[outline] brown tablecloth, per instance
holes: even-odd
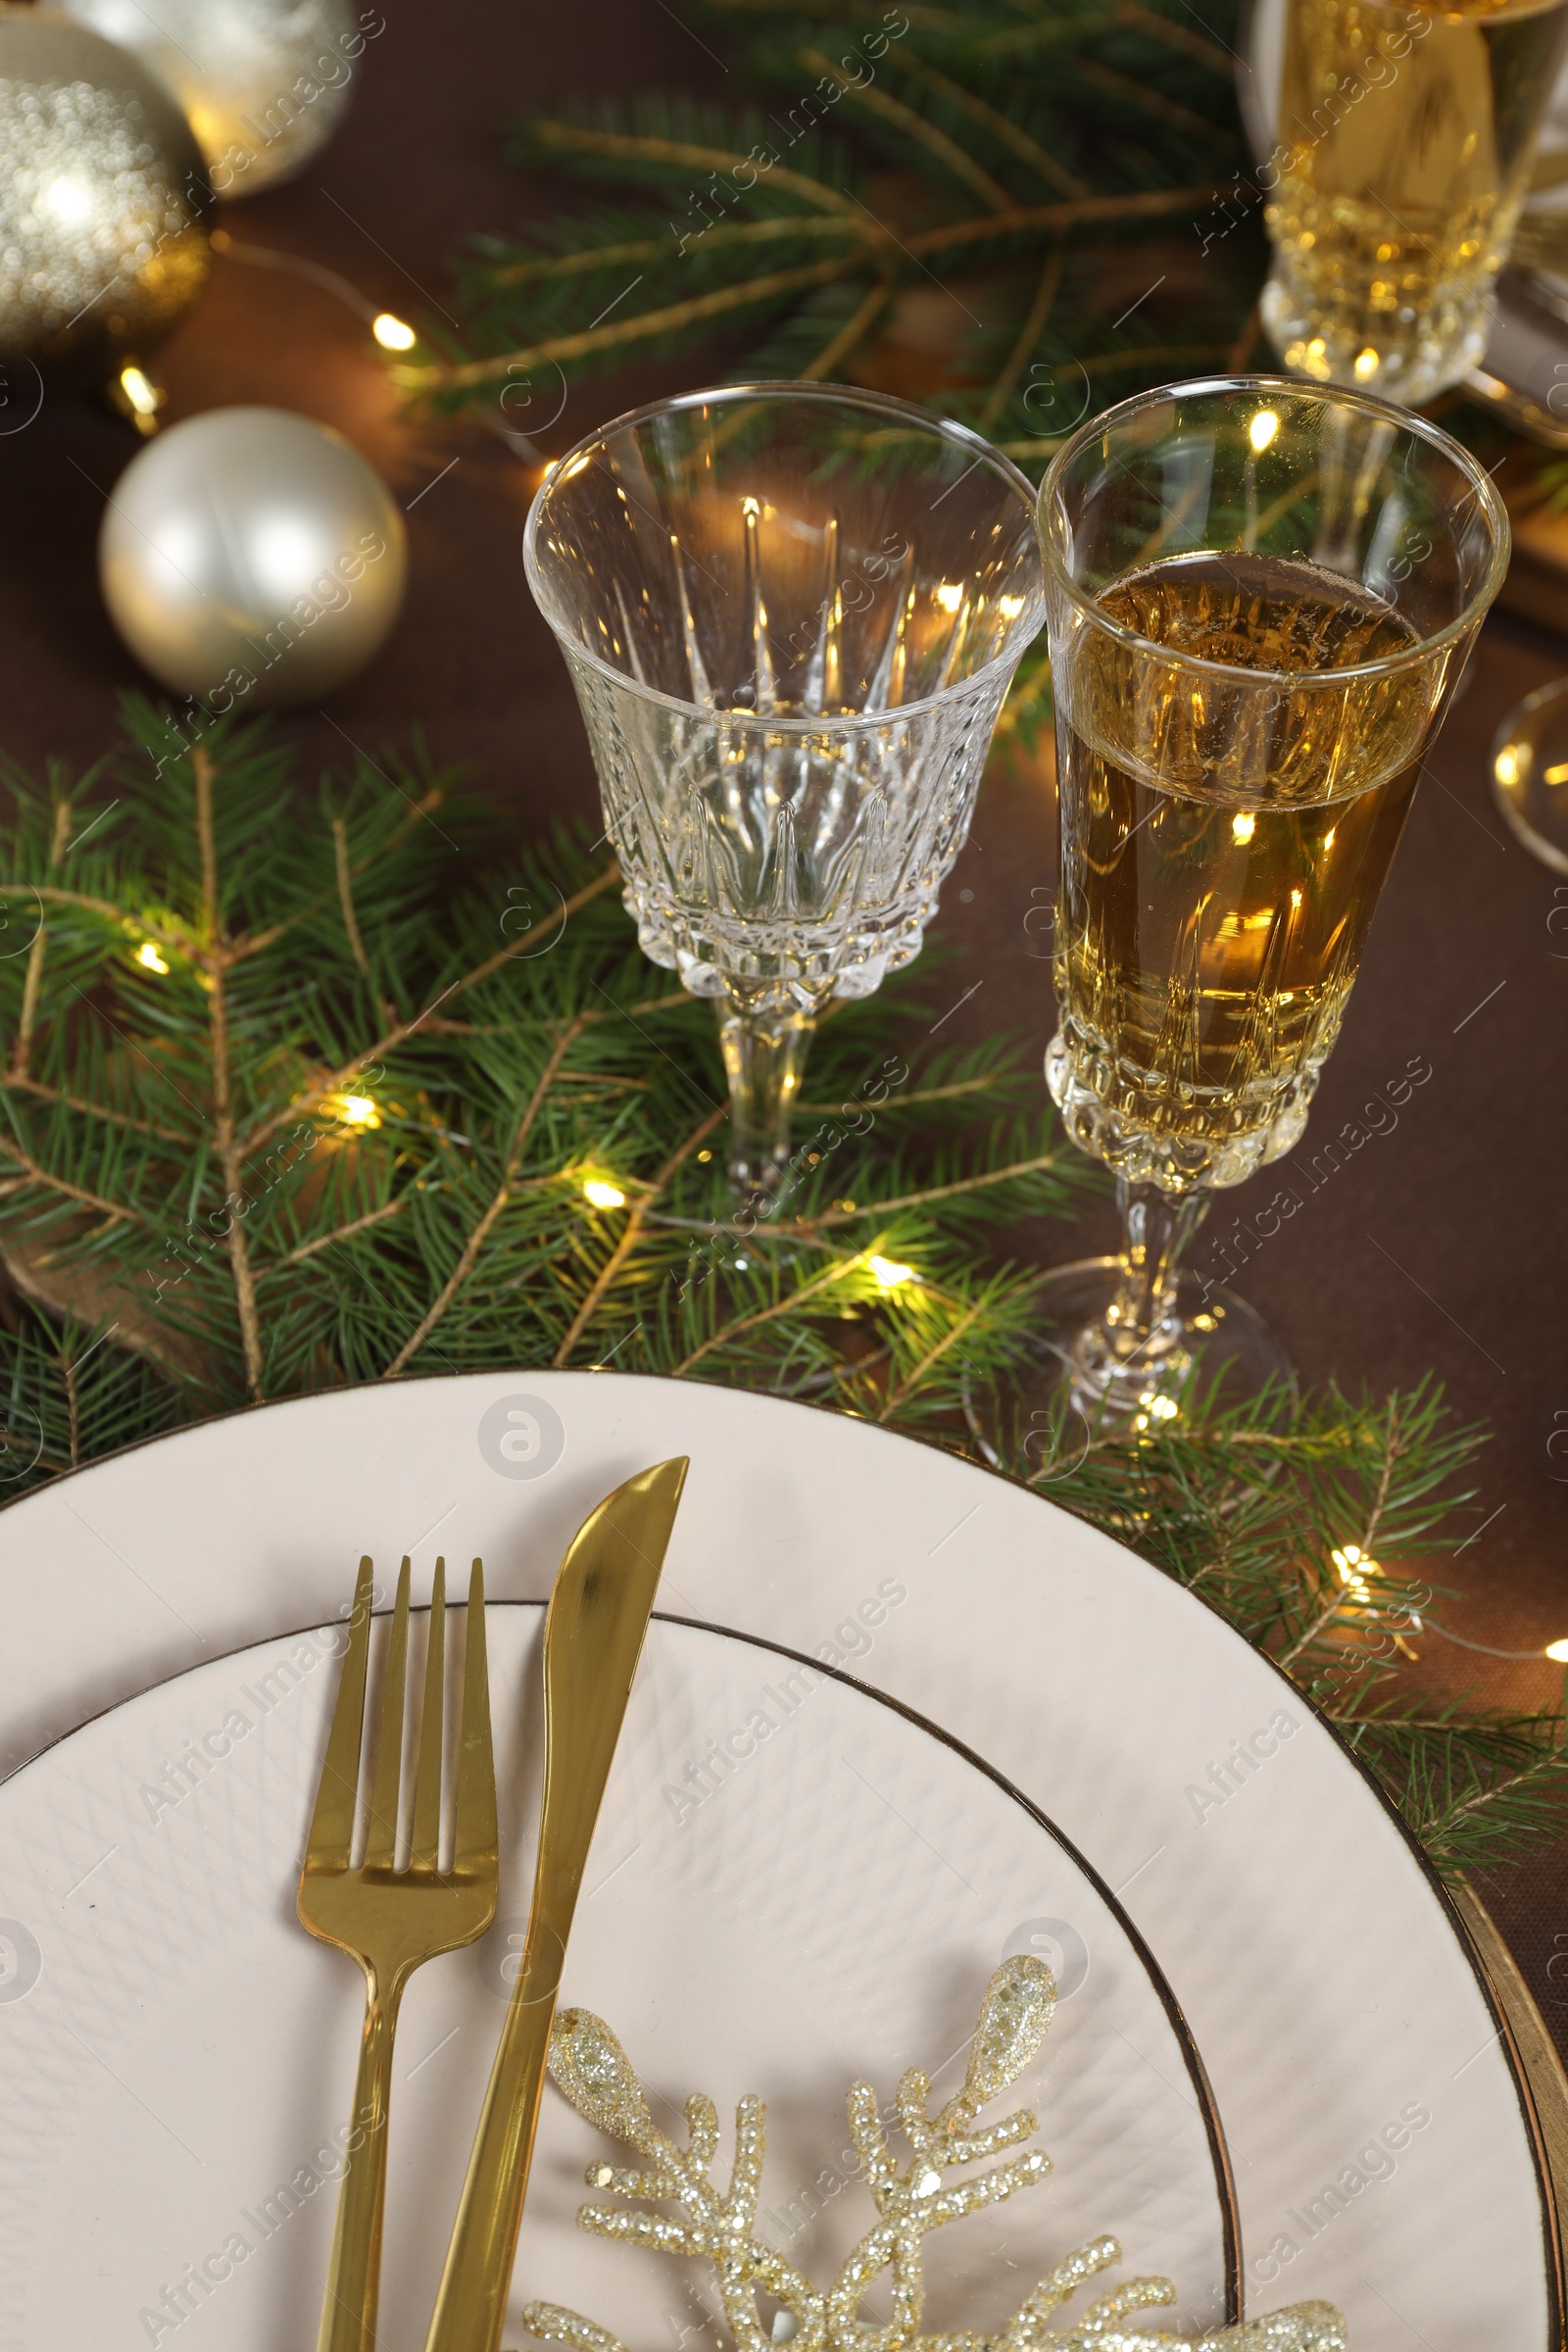
[[[1457,1411],[1494,1428],[1480,1476],[1484,1525],[1445,1577],[1463,1592],[1445,1614],[1457,1631],[1495,1649],[1533,1651],[1568,1630],[1568,1465],[1547,1456],[1548,1435],[1568,1422],[1568,1263],[1558,1193],[1568,1171],[1564,1096],[1568,941],[1547,927],[1566,887],[1515,845],[1489,803],[1483,757],[1508,704],[1568,665],[1568,646],[1512,618],[1494,617],[1422,790],[1309,1130],[1307,1157],[1414,1061],[1431,1067],[1390,1128],[1348,1155],[1275,1239],[1254,1248],[1241,1286],[1286,1339],[1304,1377],[1383,1387],[1437,1372]],[[519,537],[536,475],[484,425],[404,422],[361,316],[329,291],[233,253],[220,262],[208,297],[161,357],[173,417],[235,401],[278,404],[339,425],[383,471],[409,511],[413,577],[404,615],[386,652],[323,712],[292,719],[313,768],[425,729],[438,760],[465,763],[524,833],[595,804],[591,766],[566,676],[524,589]],[[552,202],[501,162],[500,119],[566,92],[665,86],[722,95],[723,68],[672,13],[637,0],[607,0],[592,16],[468,0],[463,9],[407,12],[369,43],[346,125],[295,184],[224,211],[233,244],[308,255],[394,312],[440,307],[453,254],[472,229],[515,224]],[[111,629],[97,593],[94,546],[105,495],[137,447],[127,428],[86,402],[50,399],[34,426],[0,442],[0,747],[36,771],[50,754],[85,765],[115,739],[117,695],[144,682]],[[1038,766],[991,775],[973,838],[944,897],[942,935],[961,951],[953,995],[981,982],[960,1015],[972,1036],[1002,1024],[1050,1034],[1051,981],[1024,919],[1054,876],[1051,783]],[[1561,2046],[1568,2050],[1568,1841],[1483,1888]],[[1562,1673],[1539,1658],[1510,1662],[1431,1642],[1421,1670],[1435,1688],[1528,1710],[1556,1703]],[[576,392],[549,439],[557,450],[610,412],[695,376],[648,365]],[[1023,1238],[1054,1257],[1110,1244],[1103,1212],[1075,1237],[1046,1224]],[[1216,1235],[1250,1205],[1242,1192],[1215,1212]]]

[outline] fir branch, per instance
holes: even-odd
[[[1212,122],[1186,106],[1121,73],[1088,58],[1078,62],[1076,72],[1119,103],[1152,115],[1181,131],[1207,143],[1234,148],[1238,143],[1229,128]]]
[[[962,1447],[975,1386],[1000,1385],[1029,1335],[1038,1274],[994,1263],[995,1238],[1019,1217],[1061,1214],[1097,1180],[1041,1108],[1030,1054],[1004,1040],[906,1063],[889,1046],[931,1029],[911,976],[821,1022],[785,1213],[738,1221],[722,1174],[723,1085],[710,1009],[646,973],[615,874],[568,835],[519,857],[514,887],[557,910],[511,937],[504,880],[491,870],[439,893],[404,795],[366,761],[308,800],[266,728],[229,721],[154,770],[170,721],[133,706],[131,751],[107,771],[102,805],[85,786],[43,796],[18,778],[0,868],[49,889],[46,953],[0,961],[0,1035],[13,1041],[31,993],[26,1073],[0,1079],[0,1243],[19,1297],[0,1287],[0,1479],[12,1492],[202,1411],[429,1368],[580,1362],[592,1348],[632,1370],[813,1396],[930,1442]],[[1456,1535],[1479,1432],[1452,1426],[1431,1385],[1388,1399],[1267,1400],[1134,1434],[1063,1429],[1013,1448],[1010,1473],[1135,1546],[1218,1607],[1326,1709],[1446,1868],[1513,1851],[1563,1818],[1562,1722],[1402,1704],[1397,1680],[1429,1600],[1425,1566]],[[583,1186],[608,1173],[625,1204],[596,1210]],[[408,798],[431,806],[447,784],[420,766]],[[58,862],[74,837],[87,842],[69,891]],[[449,794],[443,817],[462,832],[477,820]],[[158,940],[165,970],[137,962],[145,939]]]
[[[104,1103],[74,1095],[25,1076],[19,1076],[14,1072],[0,1079],[0,1090],[14,1091],[41,1102],[172,1143],[182,1143],[184,1139],[180,1132]]]
[[[888,1237],[880,1234],[874,1242],[848,1258],[836,1259],[817,1272],[809,1275],[768,1304],[733,1317],[718,1326],[671,1369],[674,1377],[686,1376],[712,1350],[741,1339],[784,1315],[796,1314],[812,1305],[819,1305],[827,1293],[842,1293],[855,1274],[868,1266]]]
[[[1103,13],[1110,23],[1131,26],[1190,56],[1229,81],[1234,58],[1216,43],[1131,0],[1119,0]],[[986,55],[1013,57],[1021,51],[1059,48],[1077,31],[1072,19],[1046,15],[1037,21],[988,35],[980,45]]]
[[[1017,210],[1007,190],[936,125],[907,105],[869,83],[861,84],[818,50],[808,46],[799,52],[800,61],[810,72],[831,80],[853,104],[862,106],[914,141],[950,174],[1002,213]]]
[[[991,1303],[990,1298],[984,1297],[960,1304],[956,1316],[918,1354],[901,1376],[889,1382],[885,1398],[876,1417],[884,1423],[893,1419],[906,1406],[914,1391],[931,1378],[940,1363],[978,1323]]]
[[[828,340],[801,371],[801,380],[814,381],[829,378],[862,342],[868,330],[894,298],[897,288],[896,277],[889,271],[864,297],[846,321],[831,334]]]
[[[389,1024],[361,1054],[344,1062],[326,1078],[319,1079],[244,1136],[243,1147],[248,1155],[258,1151],[287,1124],[307,1116],[356,1077],[366,1067],[379,1062],[427,1024],[436,1004],[478,985],[546,937],[564,916],[568,918],[615,886],[621,878],[617,867],[611,865],[563,902],[563,909],[527,929],[504,949],[487,957],[471,971],[449,985],[426,1010],[409,1021],[396,1020]]]
[[[468,390],[548,362],[582,360],[628,344],[663,337],[708,323],[731,313],[765,306],[780,296],[847,276],[856,266],[856,256],[849,255],[765,273],[667,306],[573,333],[557,336],[528,347],[459,365],[410,366],[393,369],[395,379],[407,390]]]
[[[918,56],[906,54],[901,62],[906,73],[983,129],[1040,176],[1069,198],[1082,198],[1092,192],[1084,181],[1063,168],[1058,160],[1003,112]]]
[[[1221,359],[1239,340],[1261,270],[1261,238],[1244,233],[1204,263],[1200,297],[1171,261],[1168,225],[1209,211],[1220,191],[1215,178],[1244,148],[1223,34],[1234,24],[1234,0],[1214,0],[1219,20],[1199,29],[1152,6],[1083,7],[1078,0],[983,0],[965,13],[925,5],[902,10],[897,32],[874,8],[712,2],[730,31],[750,33],[736,53],[736,87],[749,82],[772,104],[720,110],[646,93],[624,105],[530,120],[512,138],[516,160],[591,178],[617,206],[557,216],[519,240],[479,237],[457,298],[462,332],[431,322],[422,349],[392,371],[410,397],[449,409],[483,397],[500,380],[550,364],[571,376],[650,348],[672,352],[699,345],[720,325],[751,323],[766,342],[740,370],[878,381],[878,341],[895,338],[901,298],[925,295],[934,267],[984,274],[988,323],[971,352],[955,323],[950,384],[936,383],[928,403],[991,431],[1025,463],[1049,457],[1060,437],[1032,431],[1017,390],[1033,367],[1086,368],[1107,398]],[[1165,233],[1152,278],[1171,291],[1136,318],[1107,319],[1098,298],[1097,248]],[[1162,315],[1191,328],[1177,343]]]
[[[667,232],[661,236],[552,256],[531,255],[494,267],[484,273],[483,284],[492,291],[510,290],[517,285],[570,277],[632,264],[668,260],[671,248]],[[871,242],[873,230],[858,214],[841,214],[815,219],[792,213],[746,222],[710,224],[700,233],[701,244],[710,251],[817,238]]]
[[[567,1025],[546,1062],[514,1132],[507,1154],[503,1180],[494,1197],[464,1242],[457,1264],[414,1332],[395,1354],[382,1377],[395,1378],[421,1348],[472,1271],[492,1228],[511,1201],[527,1141],[550,1090],[585,1024],[579,1016]],[[364,1231],[376,1212],[356,1222],[353,1231]]]
[[[747,149],[719,147],[546,119],[531,126],[531,138],[542,153],[603,158],[613,162],[654,164],[729,174],[747,167],[753,161]],[[849,222],[858,219],[852,201],[839,190],[810,175],[775,164],[769,173],[771,185],[822,210],[844,216]]]
[[[642,1229],[655,1202],[660,1199],[672,1176],[727,1119],[727,1105],[716,1108],[686,1136],[661,1167],[653,1182],[631,1205],[619,1238],[586,1292],[551,1362],[558,1367],[568,1363],[576,1346],[641,1238]]]
[[[1564,1721],[1560,1715],[1511,1715],[1491,1710],[1467,1713],[1457,1702],[1427,1718],[1391,1703],[1367,1708],[1330,1706],[1329,1717],[1348,1743],[1390,1788],[1410,1828],[1447,1876],[1515,1856],[1537,1834],[1560,1834],[1568,1782],[1568,1753],[1563,1746]]]
[[[244,1196],[242,1156],[237,1146],[231,1100],[232,1074],[228,1032],[227,966],[213,818],[214,762],[206,749],[198,745],[191,754],[201,871],[201,925],[205,943],[199,953],[208,980],[214,1115],[218,1157],[226,1189],[225,1205],[230,1211],[225,1237],[232,1272],[248,1390],[253,1400],[262,1400],[263,1363],[254,1281],[243,1220],[231,1212]]]
[[[978,421],[978,430],[987,434],[1010,399],[1022,369],[1039,345],[1062,279],[1066,247],[1059,242],[1050,249],[1034,296],[1012,346],[986,398]]]
[[[1070,1152],[1054,1151],[885,1200],[836,1206],[815,1215],[787,1222],[776,1222],[759,1229],[760,1237],[793,1239],[808,1238],[835,1226],[874,1215],[883,1216],[926,1207],[937,1201],[948,1202],[998,1185],[1074,1168]]]
[[[987,215],[917,230],[899,242],[911,259],[1038,232],[1057,233],[1081,226],[1156,219],[1172,213],[1203,208],[1213,203],[1219,191],[1212,180],[1167,189],[1098,195],[1088,193],[1048,204],[1018,205],[993,182],[981,191],[995,208]],[[870,90],[856,93],[885,120],[896,118],[905,128],[905,118],[920,125],[918,142],[947,161],[946,148],[952,145],[936,128],[881,93]],[[973,171],[963,175],[971,186],[975,185]]]
[[[0,1136],[0,1153],[32,1184],[71,1200],[110,1220],[133,1219],[135,1212],[127,1206],[102,1197],[40,1165],[24,1150],[7,1138]]]

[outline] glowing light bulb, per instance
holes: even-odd
[[[1279,429],[1280,419],[1277,413],[1268,409],[1261,409],[1253,415],[1249,423],[1249,437],[1253,453],[1260,454],[1270,446],[1276,437]]]
[[[1358,380],[1365,381],[1376,372],[1379,363],[1378,353],[1368,346],[1358,354],[1353,364],[1353,371]]]
[[[1333,1547],[1330,1557],[1343,1583],[1354,1599],[1364,1603],[1370,1599],[1369,1578],[1381,1573],[1376,1560],[1362,1551],[1358,1545],[1350,1544],[1341,1547]]]
[[[618,1208],[624,1204],[626,1196],[622,1190],[609,1181],[598,1178],[588,1178],[583,1185],[583,1194],[591,1204],[602,1209]]]
[[[417,338],[414,328],[393,314],[383,312],[375,317],[370,327],[375,340],[386,350],[407,351],[414,346]]]
[[[1494,758],[1494,770],[1496,781],[1508,788],[1519,782],[1526,756],[1526,747],[1519,745],[1508,745],[1501,748]]]
[[[1232,823],[1233,841],[1239,845],[1245,845],[1252,839],[1255,827],[1255,815],[1250,811],[1242,811],[1233,816]]]
[[[890,1291],[919,1279],[913,1267],[878,1254],[869,1259],[870,1269],[880,1288]]]
[[[944,611],[950,613],[955,613],[958,611],[963,599],[963,589],[961,583],[953,583],[944,581],[938,584],[935,593],[937,602]]]
[[[139,416],[153,416],[161,405],[162,396],[140,368],[133,365],[127,365],[120,370],[120,382],[127,399]]]
[[[167,976],[171,967],[152,941],[144,941],[137,950],[135,959],[140,966],[153,973]]]
[[[377,1128],[381,1123],[379,1111],[373,1099],[365,1095],[345,1095],[337,1099],[335,1105],[338,1117],[345,1126],[368,1131]]]
[[[1546,1658],[1558,1663],[1568,1663],[1568,1639],[1561,1639],[1546,1644],[1544,1654]]]

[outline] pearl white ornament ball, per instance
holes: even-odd
[[[230,201],[295,175],[331,133],[345,108],[368,42],[386,26],[375,7],[356,13],[349,0],[60,0],[67,15],[133,54],[176,100],[200,144],[216,195]]]
[[[298,415],[262,407],[234,407],[200,415],[161,432],[134,458],[115,488],[99,536],[100,580],[109,612],[130,651],[168,689],[196,698],[209,714],[317,702],[355,674],[382,646],[402,606],[407,564],[404,519],[381,478],[337,432]]]

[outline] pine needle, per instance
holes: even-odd
[[[612,862],[573,834],[472,860],[488,819],[424,761],[382,757],[304,794],[285,744],[263,725],[220,722],[190,748],[167,713],[134,703],[127,749],[80,783],[4,773],[15,819],[0,844],[0,911],[32,931],[0,979],[0,1493],[15,1494],[98,1455],[237,1402],[447,1370],[593,1364],[810,1396],[948,1447],[971,1451],[965,1400],[1006,1377],[1031,1329],[1037,1271],[997,1262],[996,1237],[1022,1221],[1073,1214],[1100,1178],[1040,1102],[1036,1040],[906,1056],[900,1041],[929,1031],[919,972],[825,1019],[815,1043],[791,1187],[772,1219],[737,1218],[723,1172],[724,1087],[711,1014],[642,958]],[[1445,1869],[1498,1859],[1562,1827],[1562,1719],[1423,1709],[1399,1693],[1431,1556],[1458,1541],[1480,1431],[1452,1424],[1434,1386],[1385,1397],[1275,1399],[1114,1440],[1073,1426],[1030,1435],[1005,1467],[1201,1592],[1324,1708]],[[611,1179],[623,1204],[596,1207],[584,1186]]]
[[[1226,44],[1236,39],[1237,0],[1216,0],[1201,29],[1172,9],[1069,0],[985,0],[973,9],[789,6],[781,0],[712,0],[713,39],[728,42],[736,85],[757,99],[726,110],[662,94],[532,118],[514,126],[510,148],[518,163],[587,181],[597,199],[511,236],[477,236],[461,271],[458,334],[432,317],[417,351],[392,370],[410,397],[446,410],[492,397],[497,384],[558,366],[570,380],[642,352],[696,350],[720,327],[745,326],[754,341],[733,369],[879,382],[878,338],[894,334],[901,303],[953,289],[954,341],[921,401],[985,429],[1027,466],[1046,461],[1067,406],[1045,395],[1069,372],[1100,403],[1223,361],[1244,333],[1263,267],[1260,192],[1236,168],[1246,152]],[[1145,291],[1137,281],[1139,244],[1149,256]]]

